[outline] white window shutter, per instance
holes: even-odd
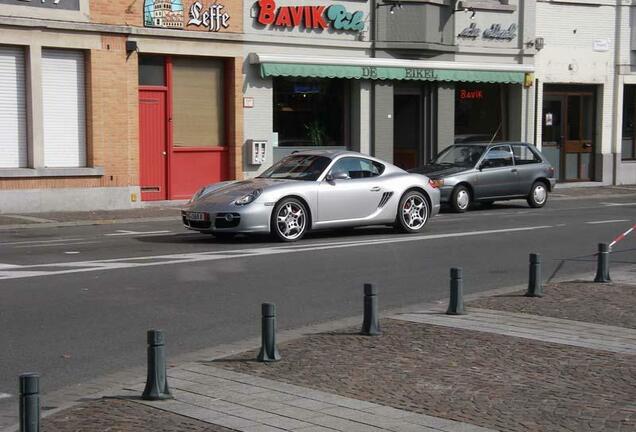
[[[27,149],[27,129],[26,100],[25,51],[18,47],[0,46],[0,168],[17,168],[26,167],[28,162]]]
[[[42,49],[43,114],[44,160],[45,167],[86,167],[86,161],[85,62],[84,53],[80,51],[49,49]]]

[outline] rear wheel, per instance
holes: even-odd
[[[543,207],[546,203],[548,199],[548,190],[545,183],[538,181],[533,184],[533,185],[527,199],[529,206],[533,208],[539,208]]]
[[[276,205],[272,213],[271,226],[271,234],[276,239],[285,242],[289,242],[296,241],[302,238],[307,231],[309,222],[308,211],[303,203],[297,199],[293,198],[284,198]]]
[[[417,233],[423,230],[424,227],[427,222],[430,213],[429,204],[425,197],[421,192],[413,190],[414,191],[409,191],[403,195],[399,203],[395,226],[401,231],[407,233]]]
[[[459,213],[464,212],[470,207],[471,201],[471,196],[470,192],[466,186],[460,185],[454,189],[452,194],[450,203],[454,211]]]

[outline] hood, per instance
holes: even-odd
[[[470,167],[466,167],[443,165],[434,164],[430,164],[410,170],[410,172],[421,174],[425,175],[432,179],[438,179],[451,176],[455,174],[461,173],[467,171],[471,169]]]
[[[256,178],[249,180],[225,182],[209,185],[201,196],[195,200],[198,203],[229,203],[246,195],[257,189],[265,189],[271,186],[280,184],[290,181],[288,180]]]

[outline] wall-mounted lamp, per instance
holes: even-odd
[[[535,39],[527,42],[526,43],[526,47],[530,48],[534,47],[537,51],[539,51],[544,48],[544,39],[543,37],[539,37]]]
[[[460,2],[459,6],[461,6],[457,9],[453,9],[453,14],[457,12],[463,11],[466,14],[470,14],[469,19],[471,20],[475,19],[476,14],[476,10],[472,7],[462,7]]]
[[[402,2],[395,0],[397,1],[393,1],[376,5],[376,8],[379,8],[383,6],[389,6],[389,12],[390,14],[394,14],[396,9],[400,9],[404,6],[402,6]]]
[[[127,54],[129,54],[133,52],[137,52],[139,51],[138,48],[137,41],[131,40],[127,40],[125,46]]]

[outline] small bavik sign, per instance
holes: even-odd
[[[359,32],[364,30],[364,13],[360,11],[348,12],[344,6],[335,4],[328,6],[324,5],[306,6],[277,6],[276,0],[259,0],[257,22],[264,26],[268,26],[282,28],[298,28],[322,30],[326,30],[332,28],[338,31],[344,31]]]

